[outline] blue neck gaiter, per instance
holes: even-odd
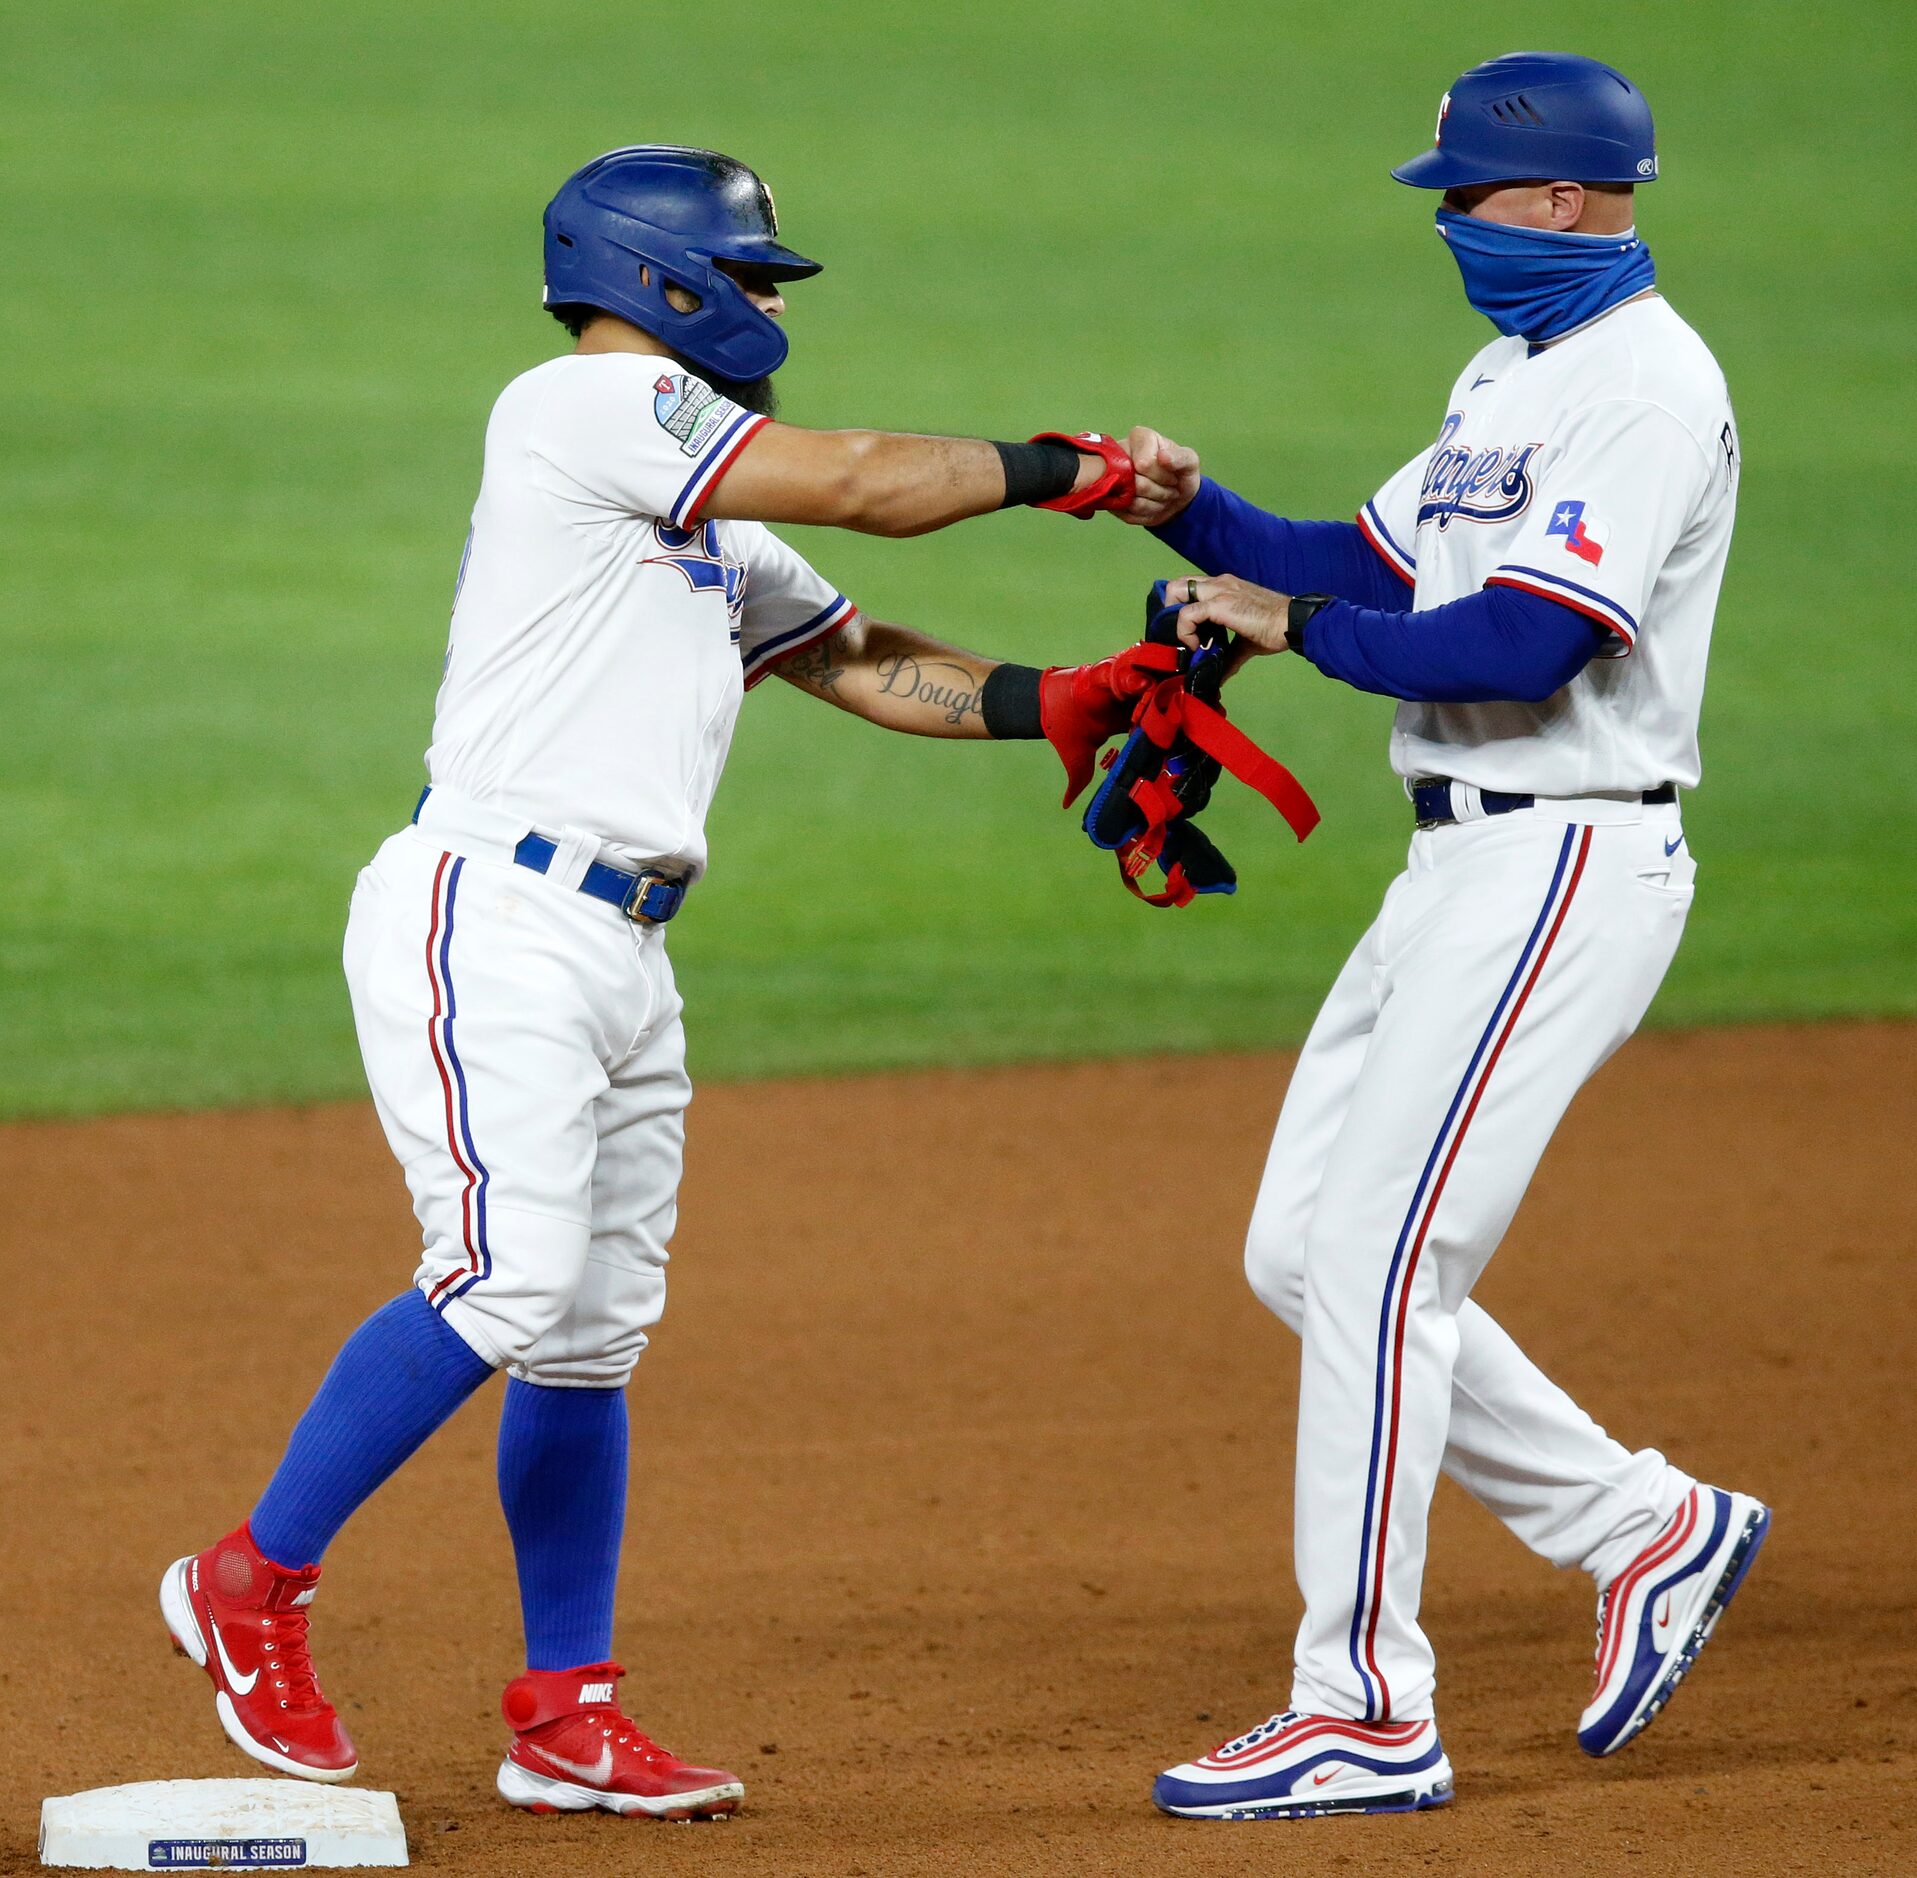
[[[1441,208],[1436,223],[1461,271],[1467,300],[1505,335],[1521,336],[1535,344],[1562,336],[1653,285],[1656,273],[1650,250],[1634,233],[1591,235],[1506,226]]]

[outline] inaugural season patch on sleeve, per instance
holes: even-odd
[[[677,374],[661,374],[655,381],[655,416],[662,429],[678,440],[683,454],[695,457],[699,455],[735,407],[702,382]]]

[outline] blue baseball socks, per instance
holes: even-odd
[[[493,1372],[431,1307],[417,1289],[410,1288],[367,1319],[346,1341],[292,1434],[286,1453],[249,1520],[254,1543],[267,1559],[291,1571],[317,1564],[345,1521]]]
[[[627,1477],[628,1419],[624,1389],[542,1387],[515,1378],[509,1381],[498,1437],[499,1493],[515,1549],[529,1671],[559,1670],[603,1662],[611,1656],[614,1597],[624,1521]]]
[[[623,1389],[548,1388],[513,1379],[508,1384],[497,1449],[499,1491],[516,1556],[529,1670],[558,1670],[606,1660],[611,1654],[613,1607],[625,1509],[629,1425]],[[292,1572],[317,1564],[346,1520],[492,1373],[414,1288],[410,1289],[369,1317],[343,1346],[289,1440],[287,1451],[249,1520],[253,1542],[267,1559]]]

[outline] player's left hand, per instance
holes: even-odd
[[[1196,650],[1200,643],[1199,626],[1210,621],[1225,626],[1236,635],[1227,660],[1226,675],[1234,674],[1250,657],[1288,650],[1287,623],[1292,596],[1257,586],[1232,575],[1205,577],[1178,577],[1167,582],[1167,598],[1180,602],[1176,625],[1180,642]]]
[[[1092,777],[1098,753],[1107,741],[1131,728],[1139,699],[1165,674],[1163,648],[1140,644],[1089,665],[1045,669],[1040,684],[1040,722],[1045,736],[1058,754],[1068,776],[1063,805],[1068,808]]]

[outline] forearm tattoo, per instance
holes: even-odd
[[[980,717],[980,693],[971,673],[962,666],[944,661],[922,661],[908,653],[900,652],[883,657],[874,668],[883,695],[910,700],[937,708],[947,726],[958,727],[970,717]]]
[[[781,673],[791,681],[824,694],[834,693],[847,668],[842,627],[781,662]]]

